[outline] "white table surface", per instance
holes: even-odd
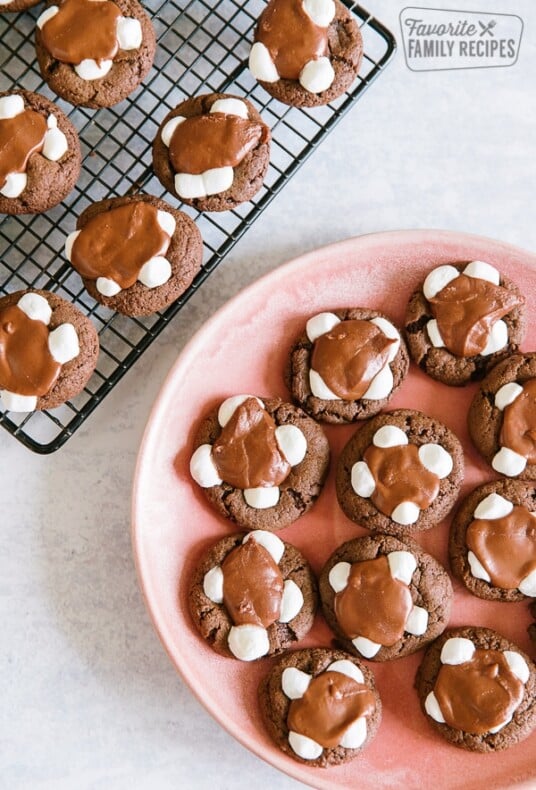
[[[152,629],[137,586],[130,545],[130,491],[137,450],[152,403],[167,372],[181,348],[211,314],[240,288],[299,253],[349,236],[399,228],[446,228],[488,235],[532,249],[536,248],[534,193],[536,178],[536,33],[536,4],[531,0],[503,0],[490,7],[486,0],[458,0],[448,3],[433,1],[433,7],[518,13],[526,23],[518,64],[511,68],[421,73],[408,71],[400,48],[393,63],[288,185],[154,345],[61,451],[43,458],[28,451],[1,430],[0,434],[0,488],[2,504],[0,535],[1,674],[0,787],[93,790],[192,788],[249,790],[253,786],[283,789],[301,786],[251,755],[213,721],[177,676]],[[398,14],[410,2],[370,0],[368,6],[400,37]]]

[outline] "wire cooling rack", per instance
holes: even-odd
[[[363,8],[346,0],[342,1],[356,16],[364,38],[364,56],[361,70],[351,89],[330,105],[310,110],[292,109],[269,97],[248,72],[247,61],[255,24],[266,3],[261,0],[223,1],[193,0],[185,4],[174,0],[146,0],[144,6],[153,19],[158,43],[154,67],[142,87],[117,107],[95,111],[73,107],[54,96],[43,82],[37,69],[33,40],[38,10],[0,17],[0,91],[16,86],[39,92],[54,100],[75,124],[81,138],[83,165],[77,186],[62,204],[42,215],[4,218],[0,223],[0,295],[29,287],[52,290],[75,304],[93,320],[98,329],[101,349],[98,366],[83,393],[57,409],[25,415],[0,414],[0,424],[31,450],[44,454],[57,450],[73,434],[173,318],[326,135],[379,74],[394,53],[396,44],[392,34]],[[204,239],[203,267],[183,296],[165,311],[142,319],[123,317],[98,304],[84,291],[80,279],[62,255],[65,238],[75,227],[77,216],[92,202],[141,190],[160,197],[166,194],[150,168],[152,142],[164,116],[187,96],[209,91],[228,91],[251,99],[272,129],[271,164],[263,187],[254,200],[228,212],[206,215],[184,208],[196,221]],[[174,206],[177,202],[168,194],[167,198]]]

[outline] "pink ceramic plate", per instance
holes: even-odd
[[[274,747],[264,732],[256,700],[257,683],[272,665],[269,658],[250,665],[219,657],[207,647],[192,626],[187,607],[187,586],[198,557],[211,543],[235,530],[232,524],[216,515],[190,480],[188,470],[193,435],[202,414],[233,393],[288,396],[281,376],[290,344],[310,314],[343,306],[366,306],[384,311],[400,326],[409,295],[431,267],[446,262],[476,259],[489,261],[519,284],[530,306],[535,305],[536,256],[506,244],[474,236],[436,231],[382,233],[351,239],[307,254],[262,278],[225,305],[191,340],[173,367],[154,406],[140,450],[134,487],[133,540],[140,581],[153,621],[168,654],[190,688],[218,722],[251,751],[293,777],[318,788],[354,787],[359,776],[359,788],[495,788],[536,781],[536,734],[506,752],[488,755],[472,754],[448,745],[432,730],[422,714],[412,685],[420,654],[386,664],[372,664],[384,705],[384,718],[377,738],[359,758],[343,766],[326,770],[310,768],[291,759]],[[341,514],[334,492],[334,464],[343,445],[356,428],[332,427],[327,430],[333,453],[332,469],[325,490],[310,513],[279,534],[300,548],[318,572],[332,551],[343,541],[366,533]],[[467,466],[463,493],[495,476],[470,445],[466,428],[466,413],[476,385],[456,390],[430,380],[414,366],[391,406],[417,408],[444,421],[463,440]],[[476,599],[455,582],[455,602],[451,625],[472,624],[496,628],[526,651],[534,653],[525,630],[530,620],[526,604],[497,604]],[[445,565],[449,520],[416,539]],[[331,634],[319,615],[313,630],[302,646],[330,645]],[[528,350],[536,347],[536,326],[532,325],[522,348]]]

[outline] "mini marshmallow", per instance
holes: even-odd
[[[394,381],[392,371],[387,363],[373,378],[370,383],[368,388],[361,398],[371,400],[380,400],[389,396],[393,388]]]
[[[45,135],[43,147],[41,154],[49,160],[55,162],[60,160],[68,150],[68,144],[66,136],[57,126],[57,121],[54,115],[50,115],[47,122],[48,129]]]
[[[481,352],[481,356],[488,356],[504,348],[508,343],[508,328],[505,322],[501,318],[491,327],[485,347]]]
[[[281,677],[281,681],[283,693],[290,699],[297,699],[302,698],[309,686],[312,679],[310,675],[294,667],[288,667],[284,669]]]
[[[385,334],[385,336],[396,341],[389,349],[388,362],[392,362],[398,353],[400,346],[400,334],[393,324],[386,319],[380,316],[369,320],[371,323],[375,325]]]
[[[475,509],[474,514],[474,518],[479,519],[499,519],[507,516],[513,511],[514,505],[502,496],[494,492],[482,500]]]
[[[75,241],[78,236],[81,232],[81,230],[76,230],[68,235],[65,242],[65,254],[67,258],[71,263],[72,260],[72,249]]]
[[[417,562],[413,554],[408,551],[403,550],[390,552],[387,556],[390,572],[393,579],[400,580],[408,586],[411,582],[413,574],[417,566]]]
[[[500,274],[498,270],[488,263],[481,261],[471,261],[462,272],[466,275],[474,278],[486,280],[496,285],[500,285]]]
[[[492,460],[491,464],[494,470],[506,476],[511,477],[517,476],[523,472],[527,463],[527,459],[523,456],[512,450],[506,447],[502,447]]]
[[[186,120],[186,118],[182,116],[175,116],[168,121],[163,128],[161,133],[161,137],[162,141],[166,147],[169,147],[172,137],[176,129],[180,124]]]
[[[138,19],[125,17],[120,16],[117,20],[117,41],[121,50],[132,50],[139,49],[143,39],[141,23]]]
[[[384,425],[375,432],[372,442],[377,448],[386,448],[407,445],[408,443],[408,438],[405,432],[397,426],[391,425]]]
[[[528,682],[530,675],[530,670],[524,658],[518,653],[514,651],[504,651],[504,656],[511,670],[524,685]]]
[[[262,42],[255,42],[252,47],[250,52],[248,64],[249,69],[254,78],[260,81],[271,83],[277,82],[280,78],[275,65],[267,48]]]
[[[495,727],[490,729],[488,732],[491,734],[495,734],[505,727],[508,723],[510,723],[512,717],[511,717]]]
[[[27,184],[27,177],[25,173],[11,173],[6,176],[5,184],[0,190],[0,194],[7,198],[18,198],[26,188]]]
[[[323,748],[321,745],[306,736],[300,734],[293,731],[289,731],[288,739],[291,747],[298,756],[305,760],[313,760],[318,758],[322,754]]]
[[[37,405],[37,396],[24,396],[13,393],[7,390],[0,390],[0,399],[4,408],[9,411],[16,412],[30,412],[35,410]]]
[[[453,637],[446,641],[442,648],[440,658],[442,664],[457,665],[467,662],[471,660],[475,651],[475,647],[473,643],[470,639],[459,637]]]
[[[48,342],[48,346],[51,356],[60,364],[65,364],[74,359],[79,355],[80,349],[78,336],[73,325],[69,323],[64,323],[49,333]]]
[[[161,256],[154,256],[142,266],[138,275],[138,281],[148,288],[153,288],[161,286],[169,280],[172,274],[172,270],[171,265],[165,257]]]
[[[18,308],[24,312],[30,319],[40,321],[46,325],[50,323],[52,314],[52,310],[46,298],[38,294],[31,292],[23,295],[19,300],[17,304]]]
[[[219,604],[223,603],[223,589],[224,577],[223,572],[220,566],[215,566],[206,573],[203,580],[203,590],[205,595],[213,602]]]
[[[46,9],[38,18],[36,23],[39,29],[42,29],[45,24],[57,14],[59,10],[58,6],[54,5]]]
[[[264,530],[253,530],[245,536],[242,542],[243,544],[252,539],[268,551],[275,563],[278,565],[286,549],[282,540],[274,534]]]
[[[443,265],[436,268],[429,273],[426,278],[423,285],[423,293],[425,298],[429,300],[436,296],[446,285],[459,276],[458,270],[453,265]]]
[[[103,277],[99,277],[96,281],[96,288],[99,293],[106,297],[112,297],[118,294],[122,290],[120,286],[115,281],[110,278]]]
[[[212,446],[209,444],[203,444],[195,450],[190,461],[190,473],[192,477],[201,487],[206,488],[221,484],[222,481],[218,474],[217,470],[212,459]]]
[[[174,234],[176,229],[176,221],[173,215],[169,212],[158,209],[157,212],[157,221],[162,230],[171,238]]]
[[[329,582],[333,590],[337,593],[345,589],[348,583],[348,580],[351,569],[351,564],[347,562],[338,562],[329,572],[329,577],[328,575]]]
[[[24,101],[22,96],[18,94],[8,95],[0,98],[0,120],[11,119],[24,112]]]
[[[328,27],[334,18],[336,11],[335,3],[331,0],[303,0],[302,6],[304,11],[310,18],[314,24],[320,27]]]
[[[301,463],[305,457],[307,450],[307,440],[303,433],[297,426],[291,425],[280,425],[275,430],[275,437],[279,447],[289,464],[293,467]]]
[[[320,57],[305,64],[299,76],[299,82],[304,89],[311,93],[318,94],[327,90],[332,84],[335,77],[335,72],[328,57]]]
[[[472,551],[468,551],[467,558],[470,568],[471,573],[473,577],[491,583],[491,577],[475,555]]]
[[[360,747],[365,742],[367,735],[367,728],[366,717],[362,716],[350,725],[344,733],[339,745],[345,748],[355,749]]]
[[[251,661],[261,657],[267,654],[270,648],[268,635],[266,629],[260,626],[249,624],[232,626],[228,636],[228,645],[230,650],[235,657],[243,661]]]
[[[280,496],[280,491],[278,486],[274,486],[270,487],[257,487],[248,489],[244,489],[243,493],[246,503],[251,507],[258,509],[267,509],[275,506],[278,504]]]
[[[405,631],[416,636],[421,636],[425,634],[427,629],[429,617],[427,610],[422,607],[414,606],[410,612],[406,621],[405,627]]]
[[[418,520],[420,512],[420,508],[413,502],[406,501],[401,503],[395,507],[391,514],[391,519],[401,525],[405,526],[413,524]]]
[[[495,407],[502,411],[509,405],[514,402],[517,397],[523,392],[523,387],[515,382],[511,382],[504,385],[496,392],[494,402]]]
[[[219,99],[214,102],[210,109],[210,113],[224,113],[224,114],[237,116],[247,120],[248,118],[248,109],[245,103],[239,99],[233,98],[228,98],[224,99]]]
[[[326,384],[318,372],[311,368],[309,370],[309,383],[312,394],[316,397],[325,400],[340,400],[339,396],[334,393]]]
[[[295,582],[289,579],[284,582],[282,598],[281,602],[280,615],[278,621],[282,623],[287,623],[294,619],[300,612],[304,604],[304,600],[302,592]]]
[[[419,447],[418,454],[420,460],[423,466],[429,471],[433,473],[440,479],[444,479],[451,473],[453,466],[453,461],[451,456],[441,445],[434,443],[428,443]]]
[[[363,657],[367,658],[371,658],[375,656],[379,651],[383,645],[373,642],[373,641],[361,636],[352,639],[352,643],[356,649]]]
[[[375,480],[366,462],[362,461],[358,461],[352,466],[351,473],[351,484],[352,488],[357,495],[366,498],[370,497],[376,488]]]
[[[77,75],[82,79],[86,81],[90,81],[103,78],[108,74],[112,67],[114,61],[104,59],[98,62],[92,59],[85,59],[81,62],[73,67]]]
[[[334,662],[327,667],[326,671],[337,672],[343,674],[361,684],[364,684],[364,677],[362,671],[351,661],[347,659],[341,659]]]
[[[536,597],[536,570],[534,570],[526,576],[519,584],[518,588],[522,593],[528,597]]]
[[[442,337],[439,329],[438,324],[436,319],[431,319],[426,325],[427,332],[429,337],[430,341],[434,347],[439,348],[446,347]]]
[[[443,716],[437,699],[433,691],[428,694],[425,700],[425,709],[429,716],[439,723],[445,723],[445,720]]]
[[[324,312],[314,316],[307,321],[306,328],[306,334],[310,341],[313,342],[322,335],[330,331],[341,321],[334,313]]]
[[[219,424],[222,428],[225,427],[232,417],[237,408],[248,399],[256,396],[254,396],[247,394],[242,394],[229,397],[220,405],[218,412],[218,420]],[[255,398],[260,406],[264,409],[264,403],[259,398]]]
[[[221,193],[229,189],[232,185],[234,177],[234,173],[232,165],[222,167],[209,169],[201,174],[195,175],[183,173],[176,173],[174,181],[175,189],[178,195],[184,199],[192,199],[199,198]]]

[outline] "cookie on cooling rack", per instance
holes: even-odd
[[[141,194],[135,196],[103,200],[86,208],[77,221],[77,230],[70,234],[66,242],[66,256],[83,280],[85,286],[92,297],[109,308],[130,316],[147,315],[163,309],[176,300],[190,284],[201,265],[203,247],[200,233],[194,222],[184,213],[173,208],[161,199]]]
[[[363,43],[361,33],[354,15],[338,0],[270,0],[260,18],[254,34],[254,41],[249,58],[249,70],[269,94],[284,103],[293,106],[311,107],[328,104],[347,90],[357,77],[363,54]]]
[[[43,78],[54,92],[73,104],[93,108],[112,106],[124,99],[142,82],[152,65],[156,47],[155,33],[149,17],[136,0],[52,0],[37,21],[36,38],[37,59]]]

